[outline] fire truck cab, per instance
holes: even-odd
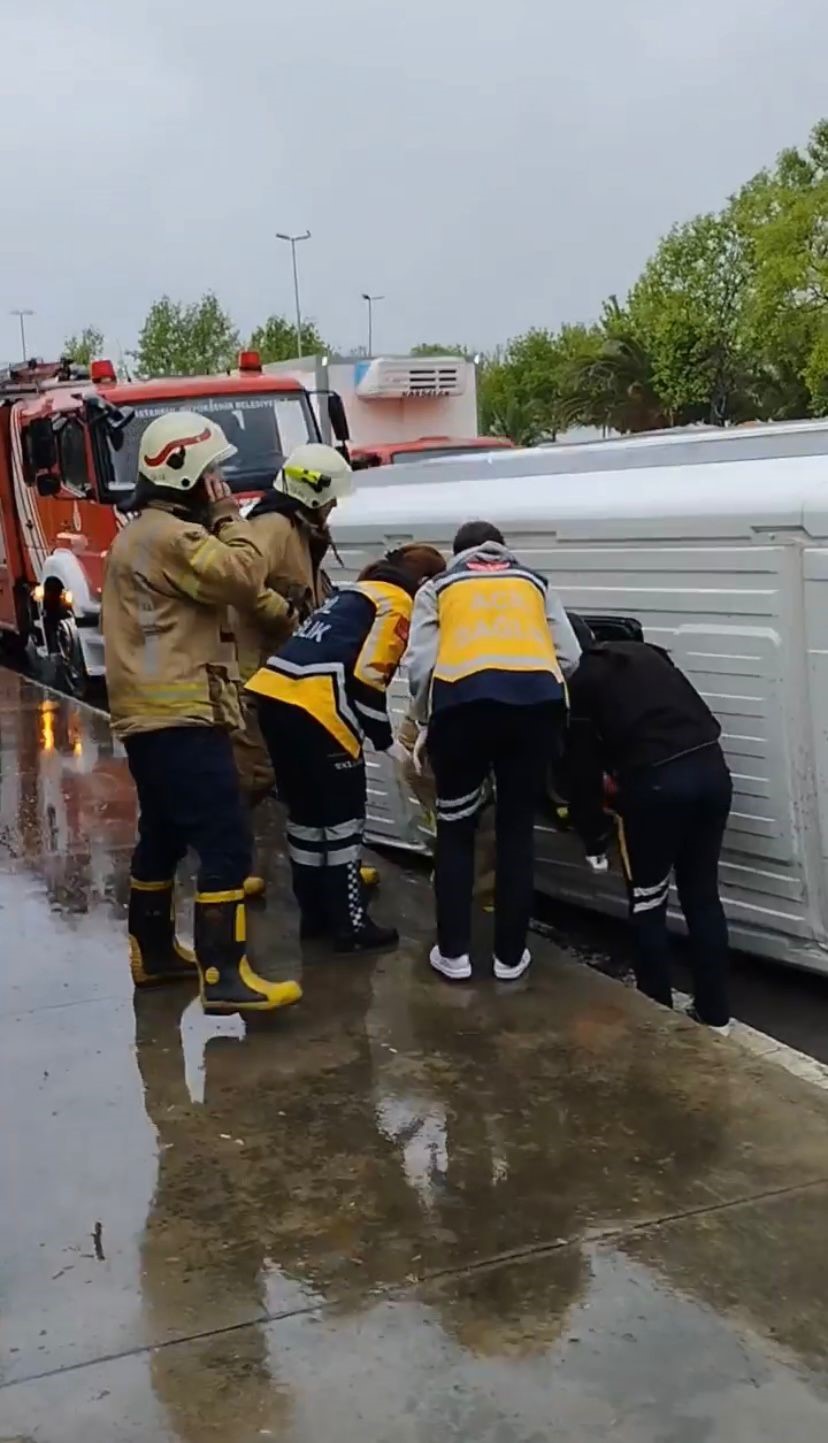
[[[93,361],[89,370],[68,363],[31,362],[0,372],[0,632],[19,641],[40,678],[79,696],[91,680],[105,675],[99,608],[106,554],[126,516],[117,509],[127,501],[135,485],[141,434],[152,419],[173,408],[195,410],[214,416],[238,450],[223,469],[234,491],[252,495],[271,486],[286,454],[296,445],[320,437],[316,419],[304,388],[292,377],[264,374],[256,352],[242,352],[237,371],[221,376],[164,378],[145,381],[119,381],[110,361]]]

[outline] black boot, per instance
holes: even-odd
[[[195,954],[180,943],[175,936],[173,881],[147,882],[132,878],[130,882],[128,921],[130,968],[135,988],[142,988],[180,980],[196,981]]]
[[[195,915],[195,948],[200,977],[200,992],[204,1011],[209,1014],[240,1013],[266,1011],[290,1005],[302,997],[301,987],[296,981],[273,982],[260,977],[253,971],[246,954],[246,919],[243,888],[233,891],[196,894]]]
[[[329,935],[331,929],[323,869],[319,867],[310,867],[291,861],[293,891],[300,910],[300,938],[304,941],[318,940]]]
[[[363,890],[358,863],[326,868],[324,872],[328,894],[330,915],[333,923],[335,951],[346,953],[355,953],[385,949],[395,946],[400,938],[396,929],[380,927],[367,915],[363,900]]]

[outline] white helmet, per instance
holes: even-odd
[[[139,474],[154,485],[170,490],[190,491],[207,469],[220,463],[236,453],[237,448],[229,443],[222,429],[213,421],[197,412],[180,410],[160,415],[148,425],[141,438],[138,461]]]
[[[282,490],[309,509],[319,509],[351,493],[353,489],[353,473],[346,459],[332,447],[318,442],[298,445],[285,460],[280,477]]]

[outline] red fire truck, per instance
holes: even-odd
[[[112,362],[97,359],[87,370],[65,361],[54,363],[31,362],[0,371],[0,633],[22,648],[39,678],[79,696],[93,680],[104,676],[104,653],[99,622],[104,560],[115,534],[126,519],[118,510],[135,485],[140,438],[149,421],[171,408],[192,409],[214,416],[238,451],[224,469],[232,488],[241,493],[254,493],[270,486],[286,453],[299,443],[318,439],[318,424],[306,391],[295,378],[263,373],[257,353],[241,352],[237,371],[220,376],[118,381]],[[341,400],[332,395],[327,400],[332,429],[344,441],[348,437]]]

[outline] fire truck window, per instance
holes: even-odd
[[[69,423],[63,427],[59,434],[58,442],[61,474],[62,482],[67,489],[86,495],[90,489],[90,482],[86,452],[84,431],[80,425]]]

